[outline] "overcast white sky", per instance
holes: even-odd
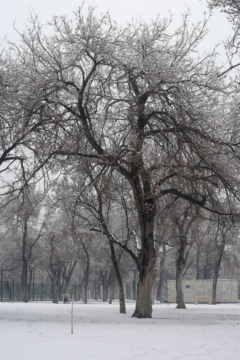
[[[132,19],[132,17],[138,18],[140,17],[144,20],[148,21],[157,16],[157,14],[164,17],[168,15],[169,11],[173,14],[176,22],[179,22],[181,15],[189,8],[192,14],[192,21],[195,22],[203,19],[204,13],[208,13],[207,4],[207,0],[85,0],[85,4],[97,5],[97,10],[99,13],[109,11],[113,19],[122,25]],[[18,37],[13,29],[13,24],[15,21],[15,26],[21,31],[26,25],[31,11],[36,13],[43,24],[47,23],[52,14],[61,15],[65,14],[71,16],[72,12],[78,8],[82,1],[80,0],[4,0],[1,5],[0,20],[0,42],[6,34],[11,40],[15,41]],[[209,33],[206,45],[211,47],[225,39],[230,32],[230,25],[227,21],[225,15],[220,13],[219,11],[215,11],[209,22]]]

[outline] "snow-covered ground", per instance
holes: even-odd
[[[118,314],[118,302],[109,305],[105,303],[93,301],[86,305],[78,303],[74,304],[74,321],[73,336],[71,332],[71,304],[54,304],[45,302],[23,303],[0,303],[0,360],[85,360],[89,359],[108,360],[148,359],[153,360],[201,359],[206,360],[232,360],[240,359],[240,304],[202,305],[188,305],[186,310],[175,310],[175,305],[159,304],[154,305],[153,319],[143,319],[131,318],[134,308],[134,303],[127,302],[127,315]]]

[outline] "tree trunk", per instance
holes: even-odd
[[[53,236],[52,235],[50,244],[51,246],[50,256],[49,263],[50,275],[52,280],[53,286],[53,303],[58,303],[58,292],[61,275],[62,269],[61,263],[59,260],[55,258],[56,254],[56,250],[54,245],[54,241],[55,237]]]
[[[197,248],[196,261],[197,259],[196,268],[197,266],[196,271],[196,279],[199,280],[200,278],[200,258],[201,246],[198,245]]]
[[[147,220],[141,224],[141,241],[142,247],[140,257],[139,279],[137,287],[137,294],[136,307],[134,312],[132,316],[140,318],[152,318],[152,291],[154,275],[155,263],[155,253],[153,235],[153,219],[151,220]]]
[[[185,303],[184,300],[183,286],[182,285],[183,275],[185,264],[185,258],[184,256],[187,243],[187,240],[185,236],[180,236],[180,242],[179,246],[177,262],[176,267],[176,284],[177,300],[176,298],[177,304],[177,308],[180,309],[186,309]]]
[[[57,304],[58,302],[58,283],[56,277],[57,276],[53,276],[53,303]]]
[[[111,257],[115,272],[116,278],[118,283],[119,295],[119,299],[120,313],[125,314],[126,312],[125,300],[123,284],[121,275],[117,259],[115,250],[114,245],[110,239],[109,242],[109,243],[111,251]]]
[[[222,243],[222,244],[218,246],[217,258],[214,266],[213,277],[212,295],[212,305],[215,305],[216,303],[216,302],[217,282],[220,268],[221,264],[222,257],[224,252],[225,244],[226,243]]]
[[[65,293],[68,294],[69,292],[69,288],[70,282],[76,266],[77,265],[77,261],[74,261],[74,262],[71,267],[70,265],[68,272],[65,268],[65,272],[64,270],[63,274],[65,281]]]
[[[98,300],[99,296],[99,280],[95,278],[94,283],[94,297],[96,301]]]
[[[112,269],[109,277],[109,304],[112,304],[112,302],[114,298],[114,292],[116,277],[114,271],[114,269]]]
[[[205,281],[205,279],[210,279],[211,277],[211,265],[209,259],[209,254],[206,255],[206,260],[204,266],[204,271],[203,275]]]
[[[119,266],[120,256],[118,260],[117,259],[116,253],[114,245],[112,241],[112,235],[109,233],[107,224],[106,223],[104,218],[101,194],[97,185],[95,183],[95,188],[97,192],[98,196],[99,210],[99,215],[102,227],[106,236],[107,236],[109,243],[111,254],[111,258],[113,266],[115,271],[115,275],[118,283],[119,293],[119,297],[120,313],[126,313],[124,290],[120,271]],[[104,275],[103,288],[103,301],[107,301],[105,292],[105,288],[104,285],[106,281],[105,277]],[[109,301],[111,301],[111,295],[110,293],[110,297]]]
[[[89,266],[87,266],[85,270],[84,279],[84,291],[83,300],[84,304],[87,304],[88,296],[88,291],[89,275]]]
[[[152,299],[152,305],[154,305],[155,298],[156,292],[156,270],[154,270],[153,280],[152,293],[152,297],[151,295]]]
[[[60,262],[56,262],[55,264],[51,266],[51,271],[53,286],[53,303],[58,303],[59,296],[58,295],[59,287],[61,279],[61,264]]]
[[[86,267],[84,271],[84,293],[83,298],[84,304],[87,304],[88,292],[89,275],[90,267],[90,259],[87,247],[86,247],[84,242],[81,238],[81,242],[83,250],[85,255]]]
[[[69,288],[71,276],[70,277],[70,278],[67,277],[65,281],[65,293],[68,294],[69,294]]]
[[[165,269],[161,269],[160,272],[159,283],[158,281],[157,295],[156,297],[158,301],[163,302],[163,292],[165,277]]]
[[[85,273],[84,273],[82,281],[81,278],[81,274],[80,272],[79,279],[79,285],[78,298],[79,302],[81,299],[81,295],[83,292],[83,287],[85,279]],[[84,295],[83,298],[84,300]]]
[[[23,258],[22,269],[22,301],[24,302],[28,302],[28,262],[27,260]]]
[[[107,302],[108,298],[108,285],[107,276],[107,272],[106,270],[104,274],[102,274],[101,278],[102,276],[102,300],[103,302]]]
[[[183,291],[182,282],[184,267],[182,260],[178,260],[177,263],[176,281],[176,285],[177,299],[176,298],[177,304],[177,308],[180,309],[186,309],[186,308],[184,300],[184,295]]]
[[[160,262],[160,275],[158,284],[157,295],[157,301],[158,299],[161,303],[163,300],[163,289],[165,278],[165,270],[166,252],[166,247],[164,243],[163,247],[163,251]]]

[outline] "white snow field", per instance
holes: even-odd
[[[143,319],[131,318],[134,308],[134,303],[127,301],[127,315],[119,314],[119,307],[117,301],[110,305],[106,303],[92,301],[88,304],[75,303],[73,307],[74,315],[73,335],[71,332],[71,304],[53,304],[49,302],[15,303],[0,303],[0,360],[85,360],[89,359],[110,360],[148,359],[153,360],[201,359],[206,360],[235,360],[240,359],[240,304],[200,305],[188,304],[186,310],[177,310],[175,304],[154,304],[153,319]]]

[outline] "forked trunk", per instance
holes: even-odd
[[[154,277],[155,259],[155,253],[153,237],[153,222],[146,221],[145,224],[142,224],[142,230],[144,230],[142,233],[142,245],[140,263],[139,279],[137,289],[137,294],[136,307],[134,312],[133,317],[144,318],[152,318],[152,290]]]
[[[152,291],[154,272],[155,260],[155,256],[153,256],[148,263],[143,264],[142,269],[140,272],[139,281],[137,287],[137,293],[136,308],[134,312],[133,317],[144,318],[151,318],[152,316]]]

